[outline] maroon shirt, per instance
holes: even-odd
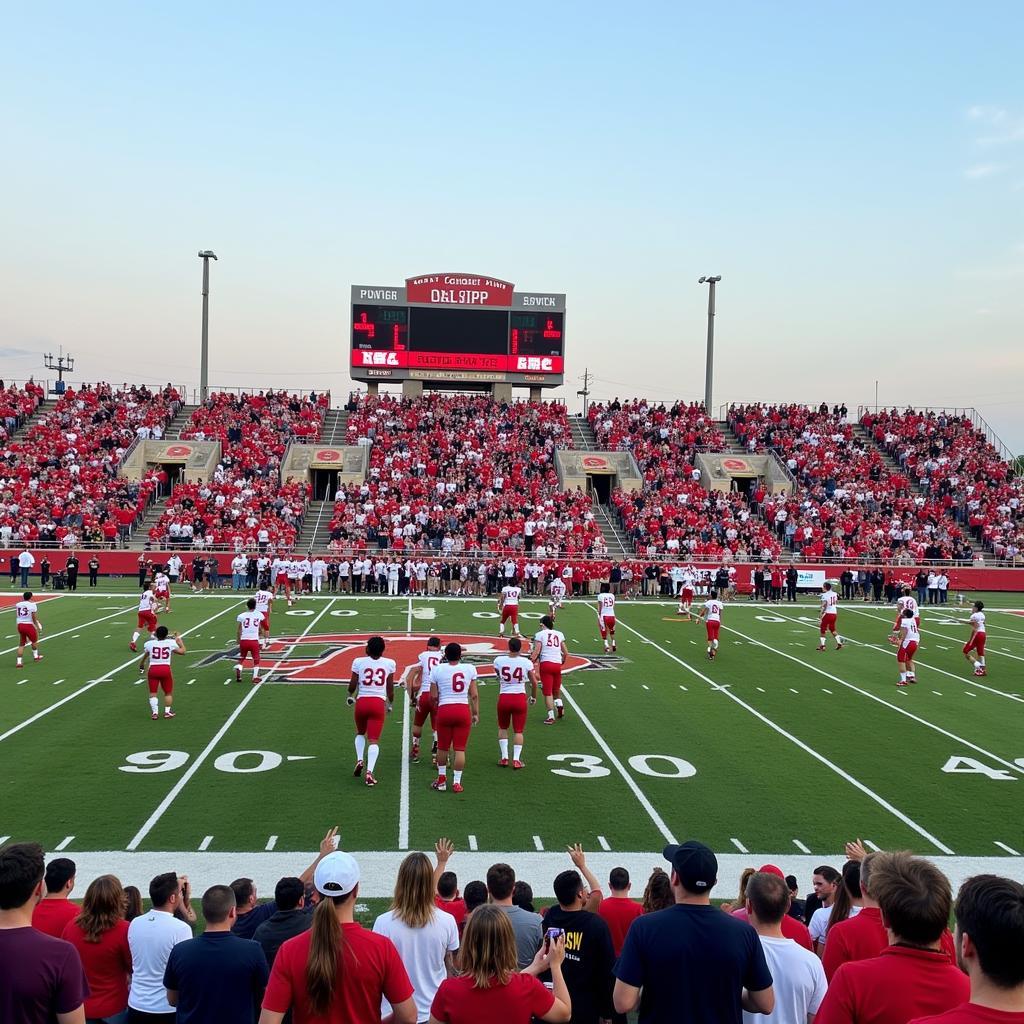
[[[70,1013],[82,1005],[89,993],[87,981],[77,952],[71,944],[43,933],[31,927],[0,929],[0,963],[18,968],[0,970],[0,1021],[22,1024],[52,1024],[56,1014]]]

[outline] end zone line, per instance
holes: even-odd
[[[262,683],[258,685],[251,685],[249,690],[201,752],[193,759],[190,765],[142,826],[125,848],[129,851],[134,851],[145,838],[172,804],[183,789],[204,763],[231,726],[248,704],[262,688]],[[331,599],[317,615],[311,619],[306,628],[281,655],[275,663],[268,671],[268,676],[272,674],[308,633],[330,608],[336,599]]]
[[[40,634],[38,641],[39,644],[78,631],[82,630],[100,623],[134,611],[132,607],[128,607],[103,617],[92,620],[69,628],[53,634]],[[18,649],[16,646],[4,650],[0,650],[0,655],[10,654]]]
[[[914,721],[974,750],[998,762],[1018,774],[1024,774],[1024,767],[1001,757],[944,728],[917,715],[903,707],[892,703],[811,663],[773,647],[723,624],[722,628],[741,637],[752,645],[759,646],[777,655],[792,661],[849,689],[907,717]],[[852,643],[884,654],[885,652],[850,638]],[[790,621],[814,628],[796,619],[788,619]]]
[[[43,709],[17,725],[12,727],[0,735],[0,743],[51,712],[57,709],[101,683],[106,681],[129,666],[137,664],[140,656],[136,655],[130,660],[112,669],[100,677],[92,680],[53,704]],[[225,608],[205,620],[181,632],[181,636],[185,636],[205,626],[210,622],[232,610],[237,604]]]
[[[790,741],[878,804],[945,854],[952,855],[952,850],[907,815],[846,771],[776,723],[728,689],[719,687],[713,680],[655,642],[651,641],[637,630],[618,619],[618,624],[649,643],[658,651],[713,687],[761,721],[770,728]]]

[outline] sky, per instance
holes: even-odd
[[[947,3],[607,3],[426,4],[40,3],[5,8],[0,189],[0,378],[47,377],[41,355],[62,348],[76,358],[72,380],[199,382],[201,249],[213,248],[210,333],[212,385],[348,389],[349,285],[400,285],[408,276],[446,270],[494,275],[524,290],[566,292],[566,398],[574,409],[583,371],[594,374],[593,397],[699,398],[703,395],[707,295],[697,278],[718,273],[714,405],[755,400],[874,404],[922,406],[975,407],[1014,452],[1024,452],[1024,82],[1020,62],[1024,7],[1018,2]]]

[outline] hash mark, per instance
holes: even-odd
[[[278,838],[278,835],[270,835],[264,850],[271,851],[275,849]]]
[[[757,690],[763,693],[766,692],[765,689],[759,686],[755,688],[757,689]]]
[[[211,843],[214,837],[211,835],[206,835],[199,845],[198,850],[201,851],[206,851]]]
[[[608,842],[604,836],[600,835],[597,838],[597,839],[601,849],[607,852],[611,850],[611,848]]]
[[[747,854],[749,853],[748,849],[736,838],[731,838],[730,840],[736,847],[740,853]]]
[[[475,852],[478,850],[478,846],[477,837],[474,835],[468,835],[468,843],[470,851]]]
[[[864,840],[864,845],[874,852],[880,852],[880,847],[873,842],[869,840]]]
[[[53,849],[57,852],[65,850],[72,842],[76,836],[71,835],[66,837]]]
[[[544,848],[540,837],[534,834],[533,839],[536,851],[543,852]]]
[[[797,694],[800,692],[799,691],[791,687],[789,687],[791,693]]]
[[[830,690],[825,688],[822,688],[822,692],[824,692],[830,695],[834,692]]]
[[[1013,856],[1020,856],[1019,852],[1011,847],[999,841],[994,841],[994,844]]]
[[[793,839],[794,845],[802,852],[806,854],[810,854],[812,852],[804,843],[797,839]]]
[[[969,691],[965,691],[966,695],[971,697],[975,697],[978,696],[974,693]]]
[[[65,681],[62,677],[61,679],[55,680],[53,684],[54,685],[58,685]]]
[[[649,686],[648,686],[645,684],[641,684],[643,689],[648,690],[649,690]]]

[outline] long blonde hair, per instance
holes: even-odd
[[[318,1016],[327,1016],[334,994],[335,984],[342,974],[344,943],[342,929],[336,914],[336,907],[342,905],[352,894],[342,896],[322,898],[314,911],[311,927],[311,938],[305,976],[311,1010]]]
[[[472,978],[474,987],[481,989],[489,988],[493,981],[499,987],[507,985],[511,977],[518,969],[518,958],[515,935],[507,913],[497,905],[487,904],[476,908],[467,920],[460,948],[460,973]]]
[[[415,929],[423,928],[432,921],[435,913],[433,869],[429,858],[420,851],[409,854],[402,862],[398,870],[391,908],[397,918],[409,927]]]
[[[117,876],[106,874],[98,877],[89,884],[84,897],[81,911],[74,921],[83,933],[85,941],[91,943],[99,943],[103,934],[113,928],[118,921],[122,920],[126,906],[125,893]]]

